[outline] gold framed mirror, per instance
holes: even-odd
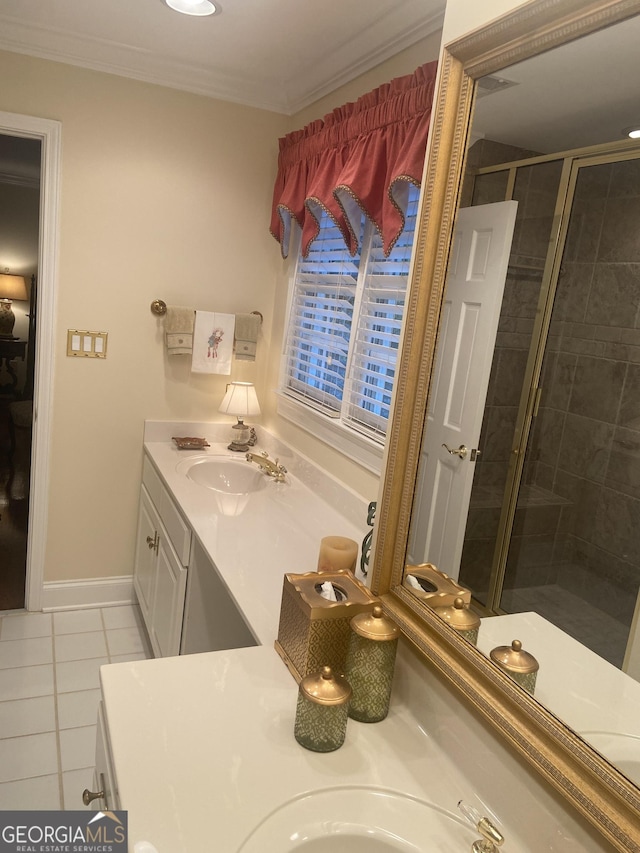
[[[640,851],[640,789],[599,754],[559,718],[524,691],[473,646],[454,631],[402,584],[407,558],[407,550],[434,357],[454,224],[460,195],[477,79],[640,14],[640,0],[533,0],[492,23],[446,46],[441,57],[440,83],[432,117],[432,128],[423,186],[420,217],[403,345],[398,367],[393,418],[389,433],[384,486],[377,514],[371,585],[403,632],[441,674],[490,722],[519,754],[525,757],[555,789],[562,793],[620,851]]]

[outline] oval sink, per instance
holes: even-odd
[[[237,459],[226,457],[205,456],[203,457],[192,457],[179,463],[177,470],[199,485],[224,494],[239,495],[255,492],[265,487],[267,480],[266,476],[255,466],[243,459]]]
[[[640,736],[622,733],[598,731],[588,731],[580,733],[583,738],[604,757],[613,764],[636,785],[640,785]]]
[[[273,811],[256,827],[239,848],[237,853],[264,853],[271,850],[281,853],[419,853],[424,850],[437,851],[468,850],[478,837],[460,818],[434,805],[400,793],[379,788],[350,787],[318,790],[292,799]]]

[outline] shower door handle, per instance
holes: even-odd
[[[443,443],[442,446],[447,450],[450,455],[456,455],[463,459],[465,458],[468,452],[468,448],[461,444],[459,448],[455,449],[449,448],[447,444]]]

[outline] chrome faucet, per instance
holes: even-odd
[[[461,800],[458,803],[458,808],[470,824],[481,834],[482,838],[474,842],[471,847],[472,853],[498,853],[498,849],[504,844],[504,837],[494,824],[486,817],[481,816],[479,812],[474,808]]]
[[[255,462],[258,466],[266,475],[274,478],[276,482],[284,482],[287,469],[279,463],[279,459],[271,460],[267,452],[263,451],[260,455],[252,452],[247,452],[245,458],[250,462]]]

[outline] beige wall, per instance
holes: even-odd
[[[62,167],[59,284],[54,375],[50,504],[45,563],[45,581],[127,575],[132,569],[144,418],[215,420],[227,377],[191,376],[188,363],[163,356],[161,323],[148,311],[152,299],[228,312],[259,310],[266,316],[258,362],[234,367],[232,378],[254,380],[264,408],[264,424],[368,499],[377,497],[378,478],[276,415],[273,391],[277,385],[289,269],[267,229],[279,137],[395,76],[412,72],[418,65],[437,58],[441,38],[435,34],[291,118],[61,64],[0,51],[0,77],[12,83],[0,92],[0,110],[58,120],[62,123]],[[108,357],[105,361],[66,358],[66,330],[73,327],[109,332]],[[448,15],[450,33],[479,15],[472,0],[451,0]]]
[[[141,462],[142,431],[144,418],[213,420],[229,377],[190,375],[188,359],[167,360],[162,349],[162,323],[149,312],[152,299],[225,312],[262,311],[266,319],[259,361],[234,367],[232,378],[254,380],[263,399],[279,251],[268,231],[271,192],[276,167],[277,139],[287,128],[286,117],[116,77],[9,53],[0,53],[0,79],[12,81],[0,93],[0,110],[58,120],[62,123],[62,167],[58,309],[54,374],[50,506],[46,552],[45,581],[131,574],[132,568]],[[66,331],[71,327],[109,332],[107,360],[66,358]]]
[[[420,42],[296,114],[290,120],[289,130],[301,128],[314,119],[321,118],[336,107],[353,100],[395,77],[411,73],[420,65],[438,58],[440,43],[440,32],[420,41]],[[367,500],[376,500],[381,479],[361,466],[349,460],[329,446],[275,413],[275,399],[271,399],[272,405],[267,414],[269,428],[284,440],[350,486]],[[273,346],[269,369],[269,387],[277,388],[279,363],[284,331],[288,282],[294,258],[280,262],[280,268],[274,313]],[[363,532],[367,529],[363,518]]]
[[[468,33],[475,29],[484,25],[517,7],[524,4],[510,0],[484,0],[480,3],[475,0],[448,0],[446,7],[443,29],[443,44]]]

